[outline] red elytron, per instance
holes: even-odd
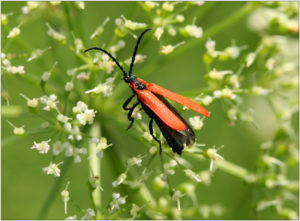
[[[157,85],[153,83],[148,83],[141,79],[131,75],[134,62],[139,44],[144,34],[151,29],[146,29],[139,37],[135,47],[130,66],[128,75],[123,68],[115,58],[110,53],[103,49],[95,47],[86,49],[85,52],[92,50],[100,50],[106,54],[114,61],[124,74],[124,81],[128,83],[134,94],[126,100],[123,105],[123,109],[128,111],[128,120],[131,121],[128,129],[132,126],[134,119],[132,116],[133,111],[140,103],[145,113],[150,117],[149,128],[150,133],[154,139],[159,143],[161,152],[161,141],[154,136],[152,123],[154,119],[160,129],[163,135],[174,152],[181,154],[184,147],[184,145],[192,145],[195,141],[195,135],[189,124],[187,123],[177,111],[164,97],[165,97],[185,106],[190,109],[200,113],[206,117],[209,117],[209,112],[203,107],[197,103],[191,100]],[[127,106],[136,94],[138,100],[130,107]]]

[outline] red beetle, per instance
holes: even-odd
[[[140,104],[150,119],[149,126],[149,130],[152,137],[159,143],[161,153],[161,141],[153,135],[153,120],[155,120],[163,135],[174,152],[181,154],[185,144],[188,145],[192,145],[195,141],[195,135],[191,127],[177,111],[164,97],[165,97],[185,106],[209,118],[209,112],[203,107],[197,103],[180,95],[170,91],[160,86],[153,83],[148,83],[143,80],[132,75],[132,70],[139,44],[144,34],[151,29],[147,29],[142,32],[137,41],[133,54],[128,74],[116,59],[107,51],[101,48],[94,47],[86,49],[85,52],[92,50],[100,50],[109,56],[117,65],[124,74],[123,80],[128,83],[134,94],[125,101],[123,105],[123,109],[128,111],[128,120],[131,121],[128,130],[132,126],[134,119],[132,116],[133,110]],[[130,107],[127,106],[136,94],[138,100]]]

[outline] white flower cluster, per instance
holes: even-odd
[[[48,175],[53,175],[57,177],[61,176],[60,175],[60,171],[61,172],[59,168],[59,164],[60,165],[64,162],[61,162],[57,164],[51,162],[49,165],[49,166],[42,168],[42,171],[46,173]]]
[[[112,94],[112,92],[114,84],[113,84],[115,79],[113,78],[107,78],[105,83],[101,83],[99,84],[94,88],[85,92],[86,93],[93,93],[97,94],[101,93],[105,96],[108,97],[106,96],[111,96]]]
[[[1,53],[2,68],[8,72],[8,73],[15,74],[23,74],[25,73],[24,66],[20,65],[21,66],[15,66],[11,65],[11,63],[9,59],[7,57],[5,53]]]
[[[203,126],[203,119],[200,118],[200,116],[197,116],[189,118],[189,121],[192,127],[196,130],[200,130]]]
[[[113,199],[111,203],[110,204],[111,210],[120,209],[120,205],[122,205],[126,203],[126,196],[124,197],[120,197],[120,193],[113,193],[112,196]]]
[[[65,151],[65,155],[66,157],[70,157],[73,156],[74,158],[74,163],[80,163],[81,161],[81,155],[86,155],[87,153],[87,149],[82,147],[80,148],[72,146],[69,142],[66,142],[62,143],[61,141],[56,141],[53,145],[53,147],[52,151],[54,156],[59,155],[61,152]]]
[[[59,103],[59,101],[57,101],[57,96],[55,94],[51,94],[49,97],[47,96],[46,95],[39,98],[40,102],[46,105],[43,109],[43,110],[48,111],[53,110],[51,109],[56,110],[57,110],[57,103]]]
[[[78,101],[77,104],[77,106],[73,107],[72,111],[74,112],[72,113],[76,113],[76,117],[79,121],[80,124],[85,125],[88,123],[88,124],[92,124],[94,120],[96,111],[95,111],[92,109],[88,109],[88,107],[84,102],[80,101]]]
[[[167,174],[171,175],[174,175],[175,173],[175,167],[178,165],[176,161],[174,160],[172,160],[168,163],[166,163],[163,165],[164,169],[164,175],[169,175]],[[165,178],[166,177],[162,177],[163,181]]]
[[[103,156],[103,150],[107,149],[108,147],[112,146],[112,144],[108,144],[107,139],[105,137],[101,137],[100,139],[95,142],[96,146],[97,152],[96,154],[98,158],[102,158]]]

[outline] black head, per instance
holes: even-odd
[[[126,83],[136,82],[136,84],[137,88],[141,90],[146,88],[146,86],[139,81],[138,81],[136,77],[131,75],[132,73],[133,66],[135,61],[135,58],[137,53],[138,47],[142,38],[145,33],[151,30],[149,27],[148,29],[144,30],[139,37],[135,46],[128,74],[126,72],[114,56],[105,50],[101,48],[94,47],[86,49],[84,52],[86,52],[92,50],[99,50],[103,52],[109,56],[116,64],[120,69],[122,72],[124,76],[123,78]]]
[[[141,90],[146,89],[146,85],[145,85],[141,82],[133,75],[129,76],[123,78],[125,82],[130,84],[131,83],[135,82],[135,88],[139,90]]]

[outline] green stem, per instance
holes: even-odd
[[[100,181],[101,181],[101,162],[99,157],[97,157],[97,150],[95,144],[90,143],[89,146],[89,165],[91,170],[93,174],[93,176],[98,176]],[[99,217],[100,213],[99,215],[101,204],[101,192],[100,188],[96,188],[91,194],[92,202],[95,208],[96,217]],[[99,123],[94,123],[92,126],[90,135],[96,137],[100,136],[101,138],[101,129]]]
[[[242,179],[248,182],[254,182],[256,181],[256,177],[255,176],[250,174],[250,172],[246,169],[242,167],[225,160],[217,160],[215,162],[218,168],[232,175]]]

